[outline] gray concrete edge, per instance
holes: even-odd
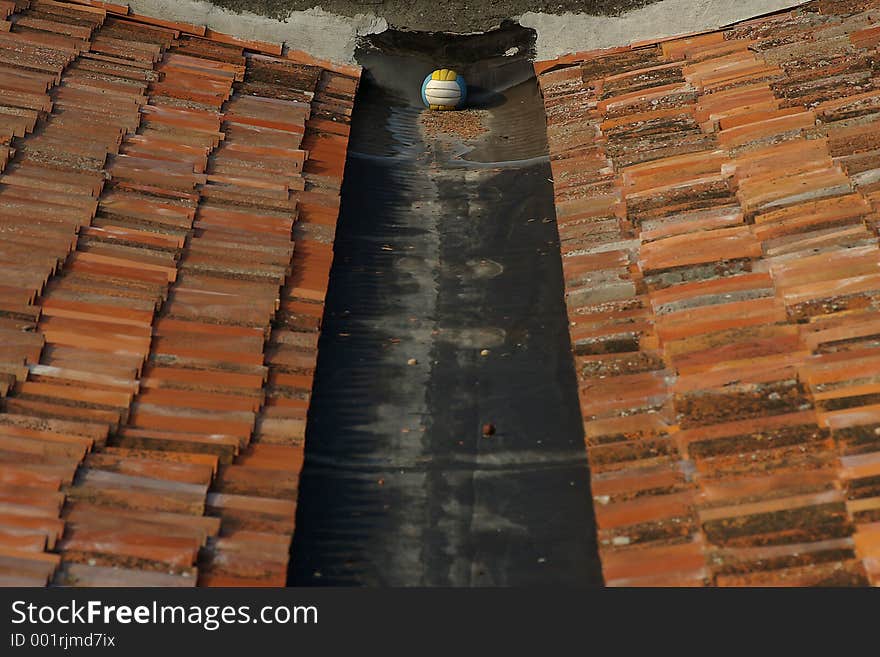
[[[732,23],[801,4],[795,0],[662,0],[651,5],[616,16],[597,16],[567,13],[559,15],[528,12],[513,19],[537,31],[537,59],[551,59],[567,53],[619,46],[641,40],[666,37],[719,28]],[[204,0],[129,0],[130,7],[135,12],[165,19],[192,23],[247,39],[283,43],[290,48],[303,50],[314,56],[342,63],[352,63],[359,37],[384,31],[389,27],[386,19],[371,13],[359,14],[352,18],[336,15],[317,8],[291,12],[285,20],[278,20],[249,12],[239,13],[218,7]]]

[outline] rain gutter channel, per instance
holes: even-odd
[[[543,107],[528,57],[534,49],[534,32],[511,24],[488,34],[463,36],[388,32],[370,38],[357,52],[366,72],[355,107],[336,243],[309,419],[289,582],[295,585],[432,586],[601,585],[586,456],[567,323]],[[466,137],[425,131],[418,93],[423,76],[439,64],[463,73],[484,134]],[[494,424],[495,434],[483,436],[483,424]]]

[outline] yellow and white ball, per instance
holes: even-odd
[[[465,102],[467,91],[467,86],[463,78],[452,69],[437,69],[426,77],[422,85],[421,94],[423,102],[427,107],[433,110],[452,110],[460,108]]]

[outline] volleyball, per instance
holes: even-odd
[[[437,69],[426,77],[422,85],[421,95],[424,105],[433,110],[453,110],[461,107],[464,103],[466,97],[467,87],[464,79],[451,69]]]

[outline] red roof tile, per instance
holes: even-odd
[[[817,2],[720,31],[568,57],[536,65],[545,101],[568,305],[605,578],[609,585],[799,585],[880,583],[880,503],[874,486],[880,454],[880,352],[877,347],[880,280],[876,219],[877,101],[865,63],[877,55],[876,0],[855,3]]]
[[[329,242],[294,241],[294,224],[336,223],[350,113],[360,69],[326,64],[297,52],[280,58],[281,46],[238,39],[203,28],[130,14],[126,6],[94,1],[60,2],[0,3],[7,35],[0,37],[0,226],[4,280],[0,293],[0,396],[6,396],[0,428],[0,584],[44,585],[51,581],[82,585],[284,585],[309,395],[332,250]],[[32,257],[38,243],[44,257]]]

